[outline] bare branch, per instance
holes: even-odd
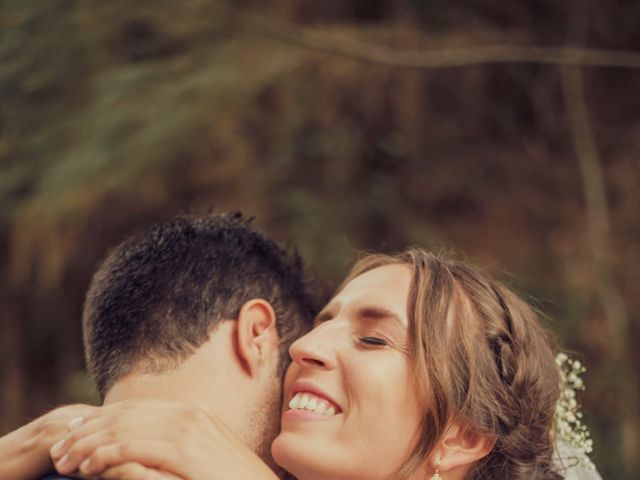
[[[637,406],[640,395],[638,382],[631,367],[631,347],[629,343],[630,321],[624,299],[612,275],[612,265],[615,255],[610,244],[611,228],[605,178],[597,147],[591,127],[589,110],[585,99],[583,74],[581,68],[574,66],[565,66],[560,69],[566,109],[572,138],[578,161],[587,213],[588,235],[594,270],[595,291],[606,318],[611,346],[609,353],[613,354],[622,377],[627,379],[627,384],[623,387],[626,392],[621,396],[626,422],[622,426],[624,455],[629,465],[638,464],[636,453],[639,447],[640,441],[638,430],[640,419],[637,413]],[[568,40],[583,44],[587,41],[588,27],[588,17],[579,0],[575,0],[569,32]]]
[[[236,16],[233,20],[235,27],[243,33],[340,56],[359,61],[403,68],[445,68],[498,63],[522,63],[570,66],[640,69],[640,52],[621,50],[594,49],[570,47],[544,47],[529,45],[489,45],[485,46],[433,49],[402,49],[367,43],[340,40],[328,33],[268,22],[263,19],[240,19]]]
[[[610,220],[604,175],[589,121],[589,112],[584,97],[582,73],[579,68],[562,68],[563,89],[570,128],[580,170],[586,207],[590,248],[592,254],[600,301],[607,317],[612,324],[612,338],[622,347],[628,325],[628,316],[621,296],[610,280],[610,274],[612,255],[609,242],[610,232]]]

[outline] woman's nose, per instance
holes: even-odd
[[[335,332],[331,328],[327,328],[329,321],[316,327],[311,331],[294,342],[289,348],[289,352],[293,361],[303,367],[328,370],[335,368],[336,364],[336,337]]]

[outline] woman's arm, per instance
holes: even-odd
[[[49,450],[51,446],[69,434],[68,422],[87,415],[97,408],[85,405],[69,405],[51,411],[28,424],[0,438],[0,478],[18,480],[31,480],[45,474],[53,468],[49,455]]]
[[[220,420],[204,407],[184,404],[146,400],[133,402],[123,402],[103,407],[86,418],[82,425],[78,426],[66,440],[50,451],[57,470],[62,473],[78,472],[86,477],[100,476],[110,468],[131,462],[188,480],[212,479],[249,478],[260,480],[277,480],[275,473]]]

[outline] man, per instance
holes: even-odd
[[[199,404],[223,418],[228,426],[269,465],[276,469],[270,455],[270,444],[277,433],[280,407],[281,378],[288,364],[288,348],[292,341],[309,329],[321,303],[310,292],[298,257],[290,254],[260,233],[250,228],[239,213],[201,217],[183,216],[125,240],[111,253],[95,274],[87,295],[83,317],[84,346],[88,369],[93,376],[106,405],[128,400],[155,399]],[[48,446],[67,433],[67,420],[88,414],[92,407],[70,406],[55,411],[0,440],[0,478],[30,479],[48,463]]]
[[[266,462],[275,469],[268,448],[276,432],[279,415],[280,377],[288,362],[287,349],[289,344],[308,329],[319,305],[305,288],[298,260],[289,256],[272,242],[250,229],[240,216],[225,216],[202,218],[184,217],[152,229],[123,243],[108,258],[94,277],[87,299],[83,320],[87,361],[110,412],[102,415],[102,427],[115,419],[126,427],[130,421],[166,436],[167,430],[176,430],[171,446],[177,456],[185,461],[204,455],[210,459],[218,453],[203,433],[213,436],[227,425]],[[56,410],[0,440],[0,478],[29,479],[49,464],[49,446],[69,433],[67,424],[95,414],[90,406],[69,406]],[[104,478],[176,478],[165,472],[158,476],[146,476],[151,470],[129,465],[129,469],[112,469]],[[574,479],[600,478],[597,473],[574,468],[568,471]],[[214,464],[224,472],[224,464],[251,461],[248,457],[218,458]],[[216,428],[204,428],[183,432],[186,425],[201,425],[212,421]],[[55,446],[52,451],[57,467],[65,471],[65,457],[55,455]],[[146,420],[139,418],[145,411],[144,399],[154,399]],[[180,402],[206,404],[204,409],[182,408]],[[224,419],[224,423],[218,423],[204,413],[208,409]],[[188,478],[208,478],[207,472],[194,471]],[[154,415],[163,408],[170,412],[159,421]],[[157,456],[151,459],[152,467],[162,468]],[[142,475],[128,477],[120,473],[142,471]],[[164,407],[157,399],[173,401]],[[70,457],[73,472],[78,464]],[[233,478],[217,471],[219,478]],[[132,405],[119,400],[138,401]]]

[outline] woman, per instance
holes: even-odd
[[[531,308],[507,288],[464,263],[444,260],[422,250],[412,249],[395,256],[371,255],[358,262],[335,296],[317,318],[315,329],[294,343],[290,350],[293,361],[285,378],[282,429],[272,446],[273,458],[299,480],[340,479],[552,479],[563,478],[552,462],[554,412],[559,396],[559,375],[550,341]],[[271,472],[256,463],[256,457],[221,427],[213,437],[207,434],[200,457],[187,461],[173,454],[175,445],[155,437],[120,449],[99,448],[88,457],[82,468],[84,474],[134,478],[154,478],[151,472],[126,462],[134,462],[162,469],[166,475],[187,478],[275,478]]]
[[[336,426],[297,421],[294,409],[283,413],[282,432],[271,447],[276,461],[297,476],[313,467],[323,472],[318,478],[429,478],[524,478],[558,478],[552,467],[552,419],[559,392],[559,380],[549,340],[530,308],[510,291],[463,263],[443,261],[421,250],[411,250],[396,257],[370,256],[358,263],[339,292],[319,316],[316,329],[293,345],[291,352],[294,361],[285,384],[285,398],[293,397],[301,381],[335,384],[339,401],[348,406]],[[347,339],[353,331],[358,335],[357,345],[337,344],[338,339]],[[358,448],[367,438],[366,449]]]

